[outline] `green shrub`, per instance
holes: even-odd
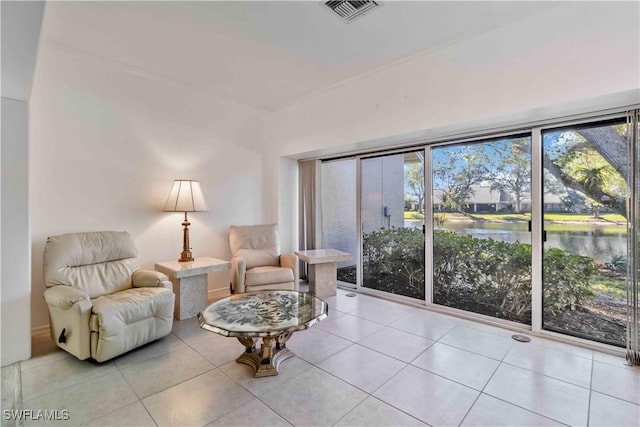
[[[509,243],[488,239],[479,239],[468,235],[438,230],[434,235],[434,302],[445,305],[526,323],[530,321],[531,302],[530,298],[531,276],[531,246],[523,243]]]
[[[624,255],[618,254],[619,255],[614,255],[609,262],[605,263],[605,267],[616,271],[621,271],[623,272],[627,270],[628,265],[626,257]]]
[[[469,235],[437,230],[434,234],[433,266],[434,272],[434,302],[444,305],[529,324],[531,320],[531,245],[519,242],[511,243],[475,238]],[[365,286],[420,299],[424,299],[424,237],[420,229],[391,227],[363,235],[363,269]],[[545,250],[543,256],[543,273],[546,284],[543,297],[545,315],[553,315],[565,309],[572,309],[585,303],[592,295],[589,289],[590,280],[596,272],[594,260],[559,249],[551,248]]]
[[[420,228],[408,228],[392,227],[388,229],[383,228],[363,235],[363,283],[366,287],[420,299],[424,299],[424,264],[424,236]]]
[[[597,272],[595,261],[588,257],[576,255],[567,251],[555,248],[549,248],[544,251],[543,256],[544,267],[543,272],[544,280],[546,285],[543,292],[545,314],[555,314],[565,309],[574,309],[578,306],[584,305],[593,295],[590,289],[590,283]]]

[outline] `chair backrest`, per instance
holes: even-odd
[[[259,266],[279,266],[280,249],[277,224],[267,224],[263,225],[243,226],[230,226],[230,245],[232,256],[245,258],[246,263],[246,268],[251,268]]]
[[[47,287],[62,285],[74,287],[86,293],[92,298],[121,291],[132,287],[132,274],[141,267],[137,260],[138,252],[130,235],[126,232],[105,231],[100,232],[72,233],[49,237],[45,246],[43,261],[44,279]]]

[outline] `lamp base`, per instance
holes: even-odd
[[[182,253],[181,251],[180,258],[177,260],[180,262],[189,262],[194,260],[191,251],[183,251]]]
[[[194,260],[192,253],[190,249],[189,240],[189,228],[188,228],[190,224],[187,217],[187,212],[185,212],[185,218],[182,224],[184,228],[183,229],[183,250],[180,255],[179,262],[189,262]]]

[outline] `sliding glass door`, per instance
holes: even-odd
[[[323,247],[337,249],[349,253],[353,258],[349,261],[339,262],[337,266],[337,279],[341,286],[356,287],[357,281],[357,264],[358,250],[357,237],[356,178],[356,159],[352,158],[321,162],[322,234]]]
[[[360,212],[362,224],[362,251],[363,287],[421,300],[425,299],[424,192],[424,150],[419,150],[366,158],[361,160],[361,199]]]
[[[630,305],[637,312],[638,294],[630,286],[638,273],[638,248],[631,242],[631,236],[637,236],[638,212],[629,208],[637,198],[639,170],[628,162],[632,138],[627,133],[632,129],[621,113],[588,122],[535,128],[511,135],[436,144],[322,162],[322,229],[324,246],[355,254],[352,261],[338,265],[339,283],[371,293],[382,292],[505,321],[515,322],[535,332],[553,332],[621,347],[625,345]]]
[[[619,120],[602,123],[543,130],[544,193],[543,198],[544,228],[543,275],[543,328],[553,331],[623,347],[626,337],[627,295],[627,228],[626,189],[632,173],[628,165],[627,123]]]
[[[531,324],[531,236],[529,230],[531,206],[531,139],[528,134],[511,137],[431,148],[431,211],[433,227],[433,303],[525,324]]]

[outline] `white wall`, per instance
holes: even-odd
[[[1,24],[1,60],[2,64],[1,81],[2,98],[1,105],[1,124],[2,130],[0,156],[2,160],[1,171],[1,233],[0,302],[1,347],[0,365],[5,366],[29,358],[31,354],[30,305],[30,240],[28,198],[28,102],[32,85],[45,1],[17,2],[3,0],[0,4]]]
[[[369,148],[376,140],[395,137],[442,128],[461,128],[470,123],[498,124],[512,117],[531,119],[550,107],[638,88],[640,67],[640,4],[636,2],[569,2],[545,12],[409,60],[307,99],[274,113],[269,119],[269,132],[276,154],[303,157],[314,154]]]
[[[640,2],[569,2],[537,15],[419,56],[304,100],[272,114],[267,123],[267,133],[274,156],[289,156],[293,158],[308,158],[450,135],[465,131],[480,131],[512,123],[538,120],[552,116],[592,111],[630,100],[639,104],[640,72]],[[288,194],[281,193],[280,206],[296,206],[295,200],[284,201]]]
[[[357,247],[356,234],[357,230],[356,211],[357,207],[356,200],[357,196],[356,185],[356,161],[351,159],[321,163],[321,198],[322,202],[321,211],[322,232],[321,247],[338,249],[353,255],[351,260],[341,262],[337,264],[339,268],[342,267],[355,265],[356,261]]]
[[[229,259],[228,229],[231,224],[254,224],[262,222],[264,213],[272,211],[263,198],[264,169],[261,139],[264,116],[254,110],[217,99],[214,94],[162,80],[127,69],[119,65],[61,50],[45,43],[41,50],[31,100],[30,200],[32,216],[32,321],[34,328],[48,323],[47,310],[43,301],[42,254],[47,236],[70,232],[108,230],[125,230],[132,234],[138,248],[143,267],[151,269],[156,261],[177,259],[182,248],[182,214],[161,212],[173,180],[179,178],[200,180],[211,211],[190,214],[190,235],[194,256],[208,256]],[[210,274],[210,289],[228,289],[229,273]]]
[[[361,162],[361,209],[362,233],[369,233],[383,228],[398,227],[404,227],[404,154],[398,154],[385,156],[368,158]],[[385,206],[388,210],[389,217],[384,215]]]
[[[638,3],[570,2],[533,17],[401,63],[297,103],[267,116],[244,107],[216,99],[216,95],[180,85],[49,47],[41,51],[31,105],[30,201],[32,216],[32,322],[35,327],[47,323],[46,308],[42,301],[42,251],[46,236],[65,232],[105,229],[127,229],[134,237],[146,268],[158,260],[173,259],[181,249],[180,215],[159,212],[173,179],[180,177],[200,180],[212,211],[191,215],[194,254],[228,258],[227,230],[230,224],[279,221],[283,250],[297,249],[297,165],[292,159],[364,148],[400,140],[410,134],[432,135],[445,128],[449,132],[471,126],[480,129],[506,123],[509,119],[534,120],[557,106],[570,104],[587,107],[586,100],[639,88],[638,75],[640,70],[638,30],[639,23]],[[217,278],[212,286],[219,286],[227,278]]]
[[[30,302],[30,261],[28,185],[28,102],[1,97],[1,145],[0,149],[1,167],[1,231],[2,229],[0,278],[1,284],[1,366],[5,366],[31,357],[31,324],[29,316]]]

